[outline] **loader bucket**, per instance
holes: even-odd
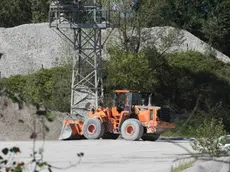
[[[63,125],[60,136],[59,135],[59,140],[65,140],[71,138],[72,134],[72,130],[70,125],[68,124],[64,125],[66,126]]]
[[[83,122],[78,120],[64,120],[63,125],[59,138],[59,140],[72,140],[83,139],[84,137],[82,132],[82,128]]]

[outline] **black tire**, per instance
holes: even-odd
[[[84,135],[86,139],[100,139],[104,133],[104,126],[99,119],[95,118],[90,118],[86,120],[83,125],[83,135]]]
[[[124,121],[121,127],[121,134],[124,139],[127,140],[135,141],[140,139],[142,137],[144,130],[143,126],[139,120],[135,119],[128,119]]]
[[[145,141],[156,141],[160,136],[160,134],[145,134],[142,136],[142,140]]]
[[[119,134],[108,133],[104,133],[104,136],[103,134],[102,139],[109,139],[116,140],[119,136]]]

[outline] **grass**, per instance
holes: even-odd
[[[185,162],[181,164],[177,167],[172,169],[172,172],[184,172],[182,171],[188,168],[192,167],[192,166],[195,162],[197,160],[191,160],[193,161]]]
[[[167,131],[161,134],[161,136],[168,137],[188,137],[191,135],[187,134],[189,135],[185,134],[181,133],[182,132],[174,131],[169,131],[171,130]]]
[[[166,131],[165,132],[161,134],[161,136],[168,137],[195,137],[196,135],[195,131],[194,133],[195,128],[185,129],[184,128],[181,132],[179,127],[177,128]]]

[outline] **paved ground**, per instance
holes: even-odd
[[[160,140],[156,142],[138,141],[135,142],[122,140],[82,140],[78,141],[49,141],[45,142],[44,148],[45,150],[44,159],[55,166],[62,167],[68,166],[70,163],[74,163],[78,161],[77,153],[82,152],[85,154],[81,162],[78,166],[67,169],[62,171],[69,172],[90,172],[141,172],[169,172],[174,160],[179,157],[185,156],[189,153],[180,146],[187,148],[191,151],[191,147],[187,141],[176,141],[175,140],[176,144],[165,141]],[[14,141],[16,142],[0,142],[0,148],[2,148],[17,145],[21,148],[22,153],[20,156],[29,162],[29,155],[32,149],[33,143],[28,141],[22,142]],[[39,141],[36,145],[37,149],[43,143]],[[61,171],[59,170],[53,170],[56,171]]]
[[[191,168],[184,170],[184,172],[230,172],[230,157],[222,157],[220,158],[212,158],[214,159],[207,158],[203,158],[196,161]]]

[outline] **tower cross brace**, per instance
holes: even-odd
[[[86,0],[73,0],[72,2],[65,0],[52,2],[50,6],[49,17],[49,26],[57,30],[73,45],[73,49],[74,53],[72,60],[72,66],[71,103],[70,112],[72,117],[76,115],[85,118],[89,109],[93,106],[96,108],[98,107],[100,103],[103,103],[103,90],[102,71],[101,73],[102,65],[102,29],[113,28],[119,27],[119,12],[110,9],[102,10],[102,5],[95,0],[88,1]],[[63,31],[65,29],[72,29],[72,37],[67,34]]]

